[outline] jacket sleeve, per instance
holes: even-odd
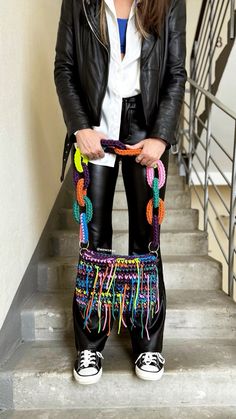
[[[150,137],[158,137],[165,140],[170,144],[166,147],[170,148],[172,144],[176,144],[176,137],[179,123],[181,108],[183,103],[185,91],[185,85],[187,78],[187,72],[185,67],[186,51],[186,0],[173,0],[168,18],[169,22],[169,28],[168,33],[169,35],[168,44],[167,63],[162,85],[160,89],[159,101],[157,113],[156,117],[150,131]]]
[[[69,138],[76,130],[86,128],[91,128],[91,125],[83,103],[79,86],[78,74],[76,71],[76,57],[74,37],[73,14],[73,0],[63,0],[62,2],[55,50],[56,53],[54,63],[54,79],[57,93],[62,111],[64,120]]]

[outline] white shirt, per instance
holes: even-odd
[[[122,105],[122,98],[133,96],[140,93],[140,67],[141,45],[141,35],[137,30],[135,24],[134,13],[135,1],[133,1],[128,19],[126,33],[126,51],[123,59],[121,59],[120,42],[119,29],[116,12],[113,0],[105,0],[105,9],[108,27],[111,51],[110,57],[108,81],[106,91],[102,105],[100,126],[92,126],[93,129],[104,132],[109,139],[119,140]],[[113,167],[115,166],[116,155],[111,153],[105,152],[105,156],[98,159],[89,160],[91,163]]]

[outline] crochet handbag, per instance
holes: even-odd
[[[87,194],[87,189],[90,181],[88,165],[88,158],[81,154],[80,149],[76,147],[73,162],[73,181],[75,189],[75,196],[73,204],[73,216],[79,224],[79,258],[77,268],[75,293],[77,302],[84,318],[84,323],[83,327],[89,329],[90,316],[92,312],[97,312],[99,319],[98,333],[108,325],[108,336],[110,332],[110,326],[111,316],[119,321],[118,326],[119,335],[122,323],[126,328],[125,317],[130,316],[132,328],[136,317],[140,319],[142,327],[141,334],[142,339],[145,328],[148,340],[150,340],[147,327],[149,318],[159,311],[159,299],[158,256],[160,225],[163,220],[165,212],[164,202],[159,196],[159,189],[164,185],[166,178],[165,169],[162,160],[157,160],[155,167],[146,167],[146,179],[152,191],[152,196],[147,203],[146,210],[147,221],[152,227],[152,239],[148,247],[149,252],[138,256],[132,255],[112,254],[102,249],[102,251],[89,249],[89,243],[88,224],[91,220],[93,215],[93,205]],[[142,149],[128,149],[123,142],[107,139],[102,139],[101,144],[105,150],[120,155],[138,155]]]

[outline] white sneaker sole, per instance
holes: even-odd
[[[135,372],[138,377],[144,380],[160,380],[164,372],[164,367],[158,372],[157,373],[151,372],[146,371],[142,370],[136,365],[135,368]]]
[[[88,376],[82,376],[77,373],[74,368],[73,370],[73,375],[75,379],[78,383],[86,385],[88,384],[92,384],[98,382],[102,375],[102,366],[100,370],[96,375]]]

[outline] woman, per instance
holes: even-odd
[[[89,238],[90,248],[111,250],[112,238],[112,226],[111,219],[113,199],[120,161],[122,169],[129,214],[129,254],[147,254],[151,231],[145,215],[146,205],[150,197],[151,189],[147,187],[145,176],[145,166],[153,166],[159,158],[163,161],[167,176],[168,170],[169,152],[177,143],[176,137],[187,75],[185,67],[186,43],[185,36],[186,14],[185,0],[63,0],[57,38],[54,75],[57,92],[67,129],[63,157],[61,180],[63,180],[65,167],[71,146],[75,143],[89,159],[90,183],[87,193],[93,204],[94,211],[92,220],[89,224]],[[157,380],[163,375],[165,359],[161,356],[166,309],[166,299],[160,247],[158,272],[159,276],[160,309],[148,324],[149,339],[140,337],[140,324],[136,323],[133,329],[127,318],[127,324],[131,339],[134,358],[135,372],[140,379]],[[107,329],[98,333],[98,317],[94,314],[91,318],[90,332],[83,328],[83,316],[79,309],[74,294],[73,309],[75,343],[78,354],[73,371],[75,379],[82,384],[96,383],[102,375],[102,354],[107,338]],[[105,152],[100,143],[104,137],[122,141],[129,148],[141,148],[142,152],[136,157],[118,156]],[[165,199],[165,186],[160,189],[160,198]],[[72,165],[75,149],[73,145],[71,152]]]

